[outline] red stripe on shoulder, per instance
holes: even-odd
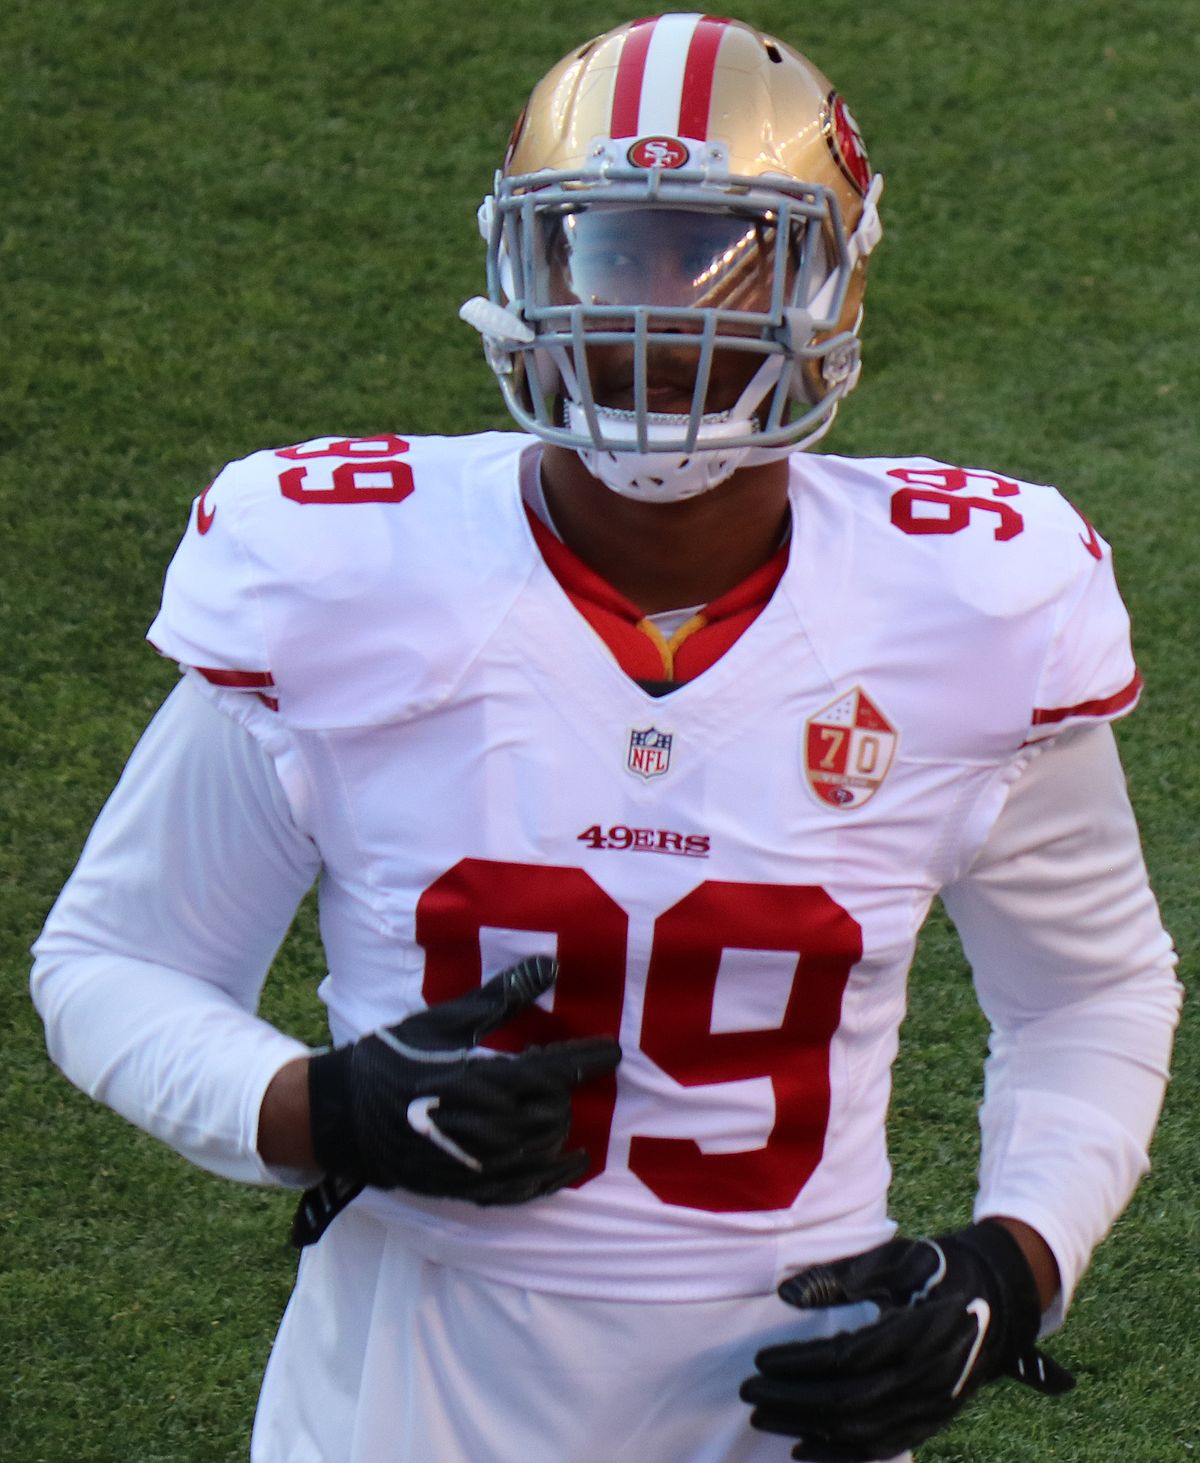
[[[208,668],[196,666],[195,670],[212,684],[233,689],[247,689],[260,690],[274,687],[273,677],[269,671],[228,670],[216,668]]]
[[[1108,697],[1085,702],[1070,707],[1047,709],[1038,708],[1034,710],[1032,722],[1034,726],[1058,723],[1074,717],[1103,717],[1112,715],[1129,707],[1137,700],[1143,686],[1143,677],[1136,670],[1133,678],[1124,688]]]

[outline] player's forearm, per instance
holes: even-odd
[[[45,1024],[49,1053],[71,1082],[203,1168],[244,1182],[268,1183],[274,1180],[257,1153],[256,1138],[263,1093],[277,1069],[304,1051],[303,1046],[240,1007],[226,992],[171,968],[114,954],[82,954],[53,950],[40,956],[32,976],[33,997]]]
[[[1171,947],[1147,881],[1137,833],[1110,729],[1068,734],[1042,752],[1019,777],[975,867],[942,897],[971,959],[982,1004],[993,1026],[981,1118],[981,1179],[975,1217],[1002,1215],[1020,1221],[1045,1240],[1058,1262],[1061,1290],[1049,1320],[1056,1325],[1091,1254],[1126,1204],[1148,1164],[1147,1151],[1163,1096],[1180,997]]]
[[[35,947],[31,992],[45,1024],[50,1055],[75,1084],[204,1168],[243,1181],[265,1183],[280,1177],[265,1166],[256,1147],[263,1094],[277,1071],[307,1049],[253,1014],[267,969],[319,862],[314,846],[294,825],[271,759],[246,729],[185,681],[172,693],[135,749]]]

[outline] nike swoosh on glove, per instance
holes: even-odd
[[[293,1229],[293,1243],[310,1244],[365,1185],[471,1201],[483,1205],[520,1203],[553,1192],[581,1178],[589,1159],[582,1150],[564,1151],[571,1123],[571,1096],[577,1085],[612,1072],[620,1061],[620,1045],[611,1037],[585,1038],[532,1047],[514,1054],[476,1050],[482,1038],[519,1014],[555,983],[558,962],[540,955],[524,959],[461,998],[426,1009],[397,1024],[310,1059],[308,1073],[312,1135],[316,1158],[328,1179],[303,1197]]]
[[[946,1426],[980,1387],[1001,1376],[1012,1376],[1051,1396],[1073,1388],[1073,1376],[1035,1348],[1041,1311],[1034,1277],[1017,1241],[1001,1224],[987,1220],[933,1240],[897,1238],[866,1253],[804,1270],[781,1284],[779,1295],[801,1310],[871,1302],[879,1316],[862,1328],[821,1339],[770,1346],[756,1355],[758,1374],[743,1383],[740,1396],[753,1407],[752,1426],[798,1440],[791,1456],[813,1463],[876,1463],[919,1445]]]

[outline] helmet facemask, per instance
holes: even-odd
[[[488,298],[469,301],[460,313],[484,335],[485,353],[517,424],[547,442],[577,451],[593,474],[630,497],[667,501],[705,491],[743,465],[775,460],[818,440],[859,377],[858,331],[865,259],[880,237],[877,203],[882,181],[871,177],[854,121],[823,75],[796,52],[740,23],[701,15],[673,13],[620,26],[567,57],[540,82],[516,127],[493,192],[479,212],[488,248]]]

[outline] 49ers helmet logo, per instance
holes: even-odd
[[[804,767],[810,788],[823,804],[845,811],[857,809],[874,795],[890,770],[898,741],[897,730],[859,686],[839,696],[806,721],[804,733]]]
[[[689,152],[686,144],[676,138],[664,136],[655,136],[640,139],[629,148],[627,155],[629,161],[634,167],[674,169],[684,166],[689,161]]]
[[[831,92],[827,100],[830,117],[826,138],[832,154],[841,171],[860,194],[865,196],[871,184],[871,171],[865,144],[857,123],[843,99],[835,92]]]

